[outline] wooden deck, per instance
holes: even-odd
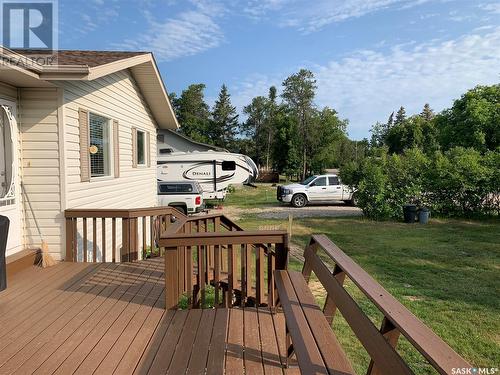
[[[0,293],[0,374],[94,374],[165,374],[245,374],[279,374],[284,372],[285,336],[284,316],[280,313],[272,315],[268,309],[250,309],[165,310],[163,259],[158,258],[142,262],[114,264],[64,263],[45,270],[33,267],[17,274],[10,282],[6,291]],[[297,373],[298,369],[287,369],[286,373]]]

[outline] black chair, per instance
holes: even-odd
[[[6,261],[6,250],[7,242],[9,227],[9,218],[2,216],[0,216],[0,292],[7,288],[7,284]]]

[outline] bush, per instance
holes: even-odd
[[[476,150],[458,147],[450,150],[445,153],[437,152],[428,157],[420,149],[410,149],[399,155],[388,155],[386,150],[381,150],[378,155],[367,158],[360,164],[349,164],[344,167],[341,173],[344,182],[357,189],[358,204],[367,216],[374,219],[402,218],[402,206],[406,203],[412,203],[422,206],[428,206],[436,213],[448,216],[498,215],[500,208],[499,196],[500,190],[500,151],[491,151],[483,155]]]

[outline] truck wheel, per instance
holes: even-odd
[[[185,215],[187,215],[187,207],[185,206],[178,205],[175,205],[171,206],[171,207],[179,211]]]
[[[357,206],[357,198],[356,194],[353,194],[353,195],[350,201],[348,201],[349,205],[352,206]]]
[[[299,208],[304,207],[307,203],[307,199],[305,195],[303,194],[297,194],[292,197],[292,201],[291,202],[293,206]]]

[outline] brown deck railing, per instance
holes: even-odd
[[[142,258],[161,255],[157,246],[161,232],[166,230],[177,220],[186,220],[185,215],[171,207],[154,207],[150,208],[124,209],[69,209],[65,211],[66,227],[66,261],[81,262],[114,261],[133,261],[138,259],[142,251]]]
[[[288,235],[286,231],[244,231],[239,226],[223,215],[208,215],[179,220],[163,233],[159,242],[160,247],[165,254],[166,274],[166,308],[176,308],[183,297],[189,307],[205,307],[207,286],[212,285],[214,294],[213,306],[229,307],[236,305],[264,305],[273,306],[275,286],[273,276],[274,269],[286,269],[288,258]]]
[[[432,367],[442,374],[452,374],[452,368],[472,368],[469,364],[452,349],[438,336],[388,292],[357,264],[324,235],[314,235],[304,254],[305,260],[302,274],[308,282],[313,271],[327,292],[327,296],[323,311],[330,325],[338,309],[370,356],[371,360],[368,371],[368,375],[393,373],[390,369],[399,368],[398,373],[413,373],[396,351],[398,339],[401,334],[422,354]],[[383,318],[380,329],[377,329],[369,318],[344,288],[344,282],[346,275],[359,289],[383,314]],[[320,255],[321,251],[334,262],[333,271],[327,266]]]
[[[188,217],[170,207],[156,207],[136,209],[70,209],[65,211],[66,225],[66,260],[75,262],[136,261],[141,253],[143,258],[165,255],[166,273],[166,296],[167,308],[175,308],[183,298],[190,307],[203,307],[206,303],[206,291],[209,284],[214,290],[214,305],[230,307],[234,305],[274,305],[275,288],[273,270],[286,268],[288,253],[288,236],[286,231],[246,231],[222,214],[196,216]]]

